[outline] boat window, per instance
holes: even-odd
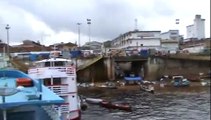
[[[39,67],[43,67],[43,63],[37,63],[34,65],[32,66]]]
[[[45,66],[44,64],[45,67],[50,67],[50,62],[45,62]]]
[[[51,79],[45,79],[44,81],[44,85],[49,86],[47,85],[51,85]]]
[[[75,64],[71,61],[69,61],[68,60],[67,65],[71,65],[71,66]]]
[[[66,64],[62,61],[57,61],[59,62],[54,62],[54,66],[64,66]]]
[[[61,78],[54,78],[53,80],[53,84],[56,85],[61,85]]]

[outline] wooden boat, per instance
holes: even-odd
[[[100,105],[105,108],[110,109],[116,109],[125,111],[129,112],[133,111],[132,110],[131,106],[127,103],[113,103],[109,101],[102,101]]]
[[[104,84],[96,87],[104,88],[113,89],[117,89],[117,85],[113,82],[107,82]]]
[[[201,81],[201,77],[198,75],[189,75],[191,76],[186,76],[187,79],[192,82],[200,82]]]
[[[154,93],[154,87],[152,82],[148,81],[143,81],[140,85],[140,90],[152,93]]]
[[[103,99],[91,98],[85,98],[85,101],[90,104],[99,104],[104,101]]]

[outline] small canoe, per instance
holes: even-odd
[[[107,101],[102,101],[101,104],[102,107],[109,109],[116,109],[125,111],[129,112],[133,111],[132,110],[131,106],[127,103],[114,103]]]
[[[142,84],[144,83],[140,84],[140,90],[151,93],[155,94],[154,93],[154,86],[150,84]]]
[[[103,99],[91,98],[86,98],[85,101],[90,104],[99,104],[104,101]]]

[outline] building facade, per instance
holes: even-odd
[[[198,40],[201,39],[205,38],[205,19],[203,19],[202,20],[201,15],[196,15],[194,20],[194,24],[190,25],[186,27],[187,29],[187,36],[188,40],[190,38],[197,38]]]
[[[161,31],[129,31],[129,32],[122,34],[113,40],[112,39],[111,46],[113,48],[129,50],[138,49],[136,50],[147,49],[159,49],[161,44],[160,43],[160,35]]]
[[[179,35],[179,30],[170,30],[167,32],[161,33],[161,49],[165,51],[174,51],[178,50],[179,46],[179,43],[181,39],[181,35]]]
[[[175,40],[179,41],[180,37],[179,32],[179,30],[170,30],[167,32],[161,33],[161,39],[164,40]]]

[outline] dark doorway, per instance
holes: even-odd
[[[7,113],[7,120],[30,120],[28,119],[32,120],[35,120],[35,111],[27,111],[25,112],[11,112]]]

